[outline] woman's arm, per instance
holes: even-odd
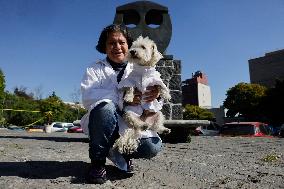
[[[147,90],[143,95],[143,100],[142,97],[142,92],[141,92],[135,88],[134,95],[134,97],[133,102],[129,103],[126,104],[132,106],[136,106],[140,104],[141,104],[141,100],[145,101],[146,102],[151,102],[159,97],[160,93],[159,90],[159,86],[157,85],[153,85],[155,86],[149,86],[148,85]]]
[[[111,100],[115,98],[116,93],[116,89],[115,87],[111,88],[107,86],[102,86],[101,82],[102,84],[101,78],[98,73],[96,73],[95,69],[91,68],[87,68],[87,70],[81,82],[82,101],[85,108],[89,109],[90,106],[94,103],[100,100],[109,99]]]

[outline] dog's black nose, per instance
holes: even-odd
[[[135,56],[136,52],[135,50],[130,50],[130,54],[133,56]]]

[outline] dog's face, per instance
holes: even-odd
[[[153,66],[163,57],[161,53],[157,50],[157,47],[154,41],[150,40],[148,37],[144,38],[141,36],[137,38],[133,43],[127,54],[126,59],[127,61],[138,64],[142,66]]]

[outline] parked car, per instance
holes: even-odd
[[[195,135],[200,136],[198,135],[203,136],[215,136],[219,135],[220,129],[220,125],[218,125],[218,124],[214,122],[210,122],[210,124],[209,125],[205,125],[197,127],[194,132]]]
[[[28,132],[44,132],[45,131],[45,127],[40,125],[31,125],[33,126],[29,126],[26,130]]]
[[[69,133],[83,133],[83,128],[82,130],[81,126],[74,126],[70,128],[66,131]]]
[[[270,128],[273,136],[279,136],[279,132],[280,132],[281,125],[269,125]]]
[[[0,130],[7,130],[7,128],[5,126],[1,125],[0,126]]]
[[[280,137],[284,137],[284,125],[283,123],[279,131],[279,135]]]
[[[266,124],[261,122],[233,122],[229,123],[223,124],[220,130],[220,135],[223,136],[249,136],[260,137],[271,136],[272,134],[271,128]]]
[[[74,122],[73,120],[73,125],[76,126],[81,126],[81,125],[80,121],[82,120],[75,120]]]
[[[53,122],[50,126],[50,132],[67,132],[68,129],[74,126],[73,123],[59,122]]]
[[[26,130],[22,127],[17,126],[13,125],[11,125],[7,127],[9,130],[18,131],[24,131]]]

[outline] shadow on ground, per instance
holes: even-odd
[[[71,183],[88,183],[86,179],[87,174],[91,164],[81,161],[70,161],[66,162],[52,161],[27,161],[25,162],[0,162],[0,176],[13,176],[31,179],[55,179],[61,177],[71,177]],[[132,176],[132,175],[124,173],[115,167],[111,165],[107,165],[106,170],[107,168],[108,180],[120,180],[128,178]]]
[[[0,136],[0,140],[2,138],[11,138],[11,139],[15,138],[28,139],[41,140],[45,140],[57,142],[83,142],[88,143],[89,141],[89,139],[87,138],[79,138],[63,137],[48,137],[32,136]]]

